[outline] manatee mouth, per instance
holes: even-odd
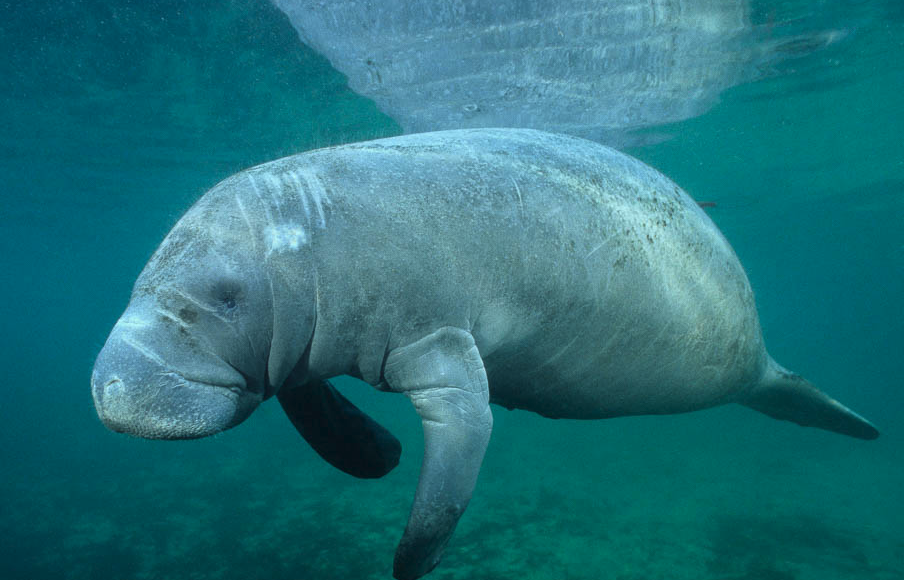
[[[116,324],[96,360],[91,379],[91,389],[97,413],[104,425],[114,431],[151,439],[188,439],[209,436],[233,427],[248,417],[262,399],[262,393],[252,387],[256,383],[215,352],[182,344],[158,328]]]
[[[176,372],[167,371],[158,374],[150,381],[131,381],[115,376],[101,382],[97,376],[92,377],[92,393],[98,414],[105,426],[114,431],[151,439],[187,439],[204,437],[226,430],[242,421],[253,407],[240,385],[217,385],[189,379]]]

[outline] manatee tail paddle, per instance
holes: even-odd
[[[776,419],[791,421],[800,425],[814,427],[862,439],[876,439],[880,434],[875,426],[867,420],[824,393],[803,378],[788,371],[770,359],[769,366],[760,385],[753,389],[740,403]]]

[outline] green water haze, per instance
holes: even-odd
[[[132,283],[160,240],[195,199],[216,182],[245,167],[310,148],[400,133],[398,125],[350,89],[328,62],[302,44],[284,16],[264,0],[130,1],[68,0],[50,3],[2,2],[0,78],[0,338],[5,384],[0,407],[0,579],[375,579],[391,577],[392,555],[407,519],[422,454],[421,423],[407,401],[344,378],[337,382],[344,393],[393,432],[404,444],[401,465],[382,480],[358,481],[325,464],[304,442],[274,402],[266,403],[240,427],[213,438],[187,442],[143,441],[106,431],[97,418],[88,388],[93,360],[129,298]],[[780,362],[879,425],[883,437],[869,443],[770,419],[736,405],[686,415],[587,422],[547,420],[529,413],[495,408],[494,432],[473,499],[433,579],[591,580],[898,580],[904,575],[904,229],[904,10],[897,0],[870,2],[773,0],[751,3],[754,23],[844,30],[845,39],[812,54],[775,65],[761,80],[728,89],[706,115],[654,130],[668,139],[628,151],[668,175],[698,200],[716,202],[708,211],[734,247],[751,278],[769,351]]]

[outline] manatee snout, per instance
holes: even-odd
[[[212,360],[199,367],[180,370],[167,363],[166,353],[157,353],[141,342],[141,337],[114,330],[98,357],[92,374],[91,389],[98,416],[106,427],[114,431],[151,439],[183,439],[205,437],[233,427],[245,419],[259,403],[261,397],[247,390],[245,377],[223,361]]]

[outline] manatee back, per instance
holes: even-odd
[[[717,386],[702,399],[726,396],[726,390],[754,380],[765,359],[751,288],[733,251],[707,215],[671,180],[637,160],[602,145],[571,137],[519,129],[482,129],[412,135],[317,150],[266,164],[244,173],[258,185],[260,195],[295,199],[295,209],[281,211],[305,216],[297,199],[321,198],[322,222],[305,231],[305,240],[313,250],[321,299],[317,328],[331,327],[348,342],[385,347],[386,335],[400,345],[444,325],[471,329],[489,372],[500,368],[494,390],[504,389],[503,381],[525,381],[524,369],[536,367],[535,379],[568,383],[605,379],[610,392],[624,391],[623,408],[632,407],[635,394],[649,404],[649,392],[694,381]],[[658,403],[662,409],[701,404],[685,399]]]

